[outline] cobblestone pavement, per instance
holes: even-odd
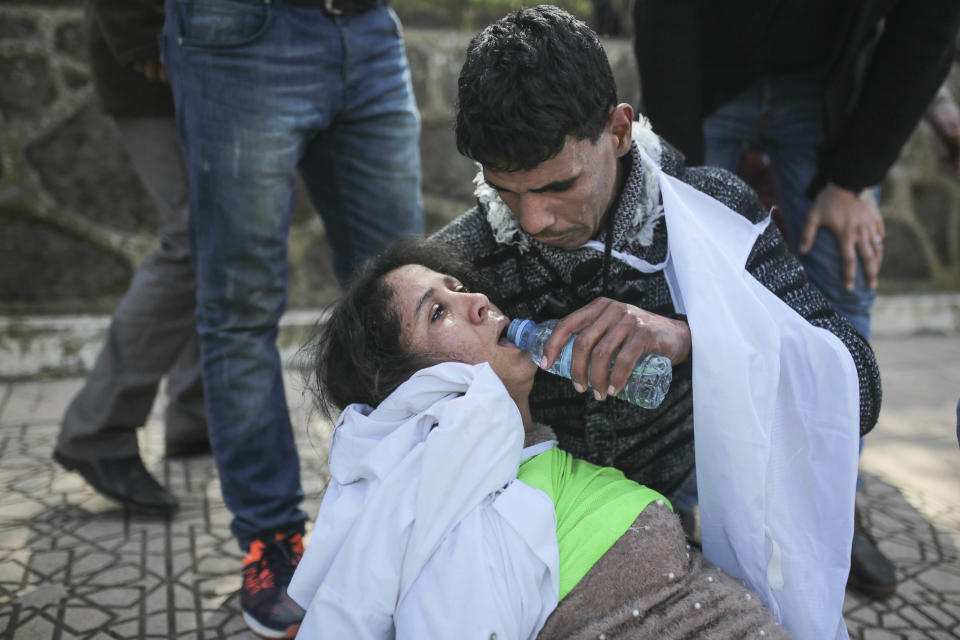
[[[221,502],[215,467],[210,457],[175,462],[162,459],[162,413],[155,411],[146,429],[141,430],[141,448],[148,467],[181,498],[181,509],[171,521],[130,515],[89,489],[77,475],[65,472],[49,460],[61,414],[81,383],[79,379],[0,384],[0,639],[95,638],[253,638],[239,616],[240,552],[228,530],[229,514]],[[955,434],[955,408],[960,388],[960,338],[919,337],[877,341],[876,346],[884,377],[885,399],[881,422],[867,444],[863,459],[865,487],[860,505],[880,546],[896,563],[901,584],[896,595],[885,601],[872,601],[848,592],[844,610],[851,636],[859,640],[960,638],[960,457]],[[307,512],[315,513],[325,478],[324,454],[330,426],[313,414],[299,375],[288,376],[288,395],[299,439]]]

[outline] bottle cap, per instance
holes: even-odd
[[[532,320],[526,319],[513,319],[510,324],[507,331],[507,339],[521,349],[526,349],[531,345],[534,335],[535,324]]]

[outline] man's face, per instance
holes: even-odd
[[[615,115],[622,121],[622,107],[631,108],[627,105],[619,105],[595,144],[588,139],[580,140],[568,136],[565,145],[559,154],[529,170],[517,171],[495,171],[484,167],[483,174],[487,183],[496,190],[525,231],[544,244],[566,248],[576,248],[597,235],[604,223],[606,214],[614,202],[622,180],[618,159],[630,149],[630,111],[625,121],[627,126],[614,126]]]

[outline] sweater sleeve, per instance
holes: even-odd
[[[107,46],[119,64],[126,66],[140,60],[159,57],[157,38],[163,28],[164,20],[164,8],[162,0],[89,0],[90,10],[99,27]]]
[[[702,99],[703,75],[701,26],[702,16],[701,0],[636,0],[633,11],[635,28],[634,47],[642,89],[643,111],[650,120],[656,132],[680,150],[692,166],[702,164],[704,159],[704,140],[702,130]]]
[[[827,329],[841,340],[850,352],[857,369],[860,389],[860,432],[862,436],[875,427],[879,414],[882,394],[879,370],[874,354],[869,344],[838,311],[833,308],[821,292],[809,282],[803,268],[787,247],[776,225],[770,224],[756,242],[747,260],[746,269],[763,285],[814,326]],[[766,214],[755,193],[741,180],[726,170],[713,167],[698,167],[685,170],[680,177],[685,182],[710,195],[752,221],[757,222]]]
[[[955,49],[954,43],[960,21],[960,4],[952,0],[914,0],[898,2],[884,20],[883,32],[875,47],[863,80],[862,89],[856,104],[847,116],[837,141],[821,153],[821,170],[810,186],[808,193],[813,195],[828,181],[851,190],[858,190],[879,183],[894,162],[950,68]]]

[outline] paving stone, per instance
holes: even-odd
[[[0,551],[5,550],[21,550],[29,535],[29,529],[27,526],[15,525],[14,526],[0,527]]]
[[[144,626],[142,621],[138,619],[121,622],[111,625],[111,631],[119,637],[122,638],[136,638],[141,637],[141,628]]]
[[[8,484],[8,490],[26,493],[36,492],[41,495],[49,486],[50,480],[49,474],[45,473],[41,474],[33,474],[23,475],[15,481]]]
[[[58,472],[55,473],[50,485],[50,490],[52,493],[65,494],[72,494],[80,492],[87,486],[86,483],[80,475],[75,473]]]
[[[889,629],[901,629],[911,627],[910,623],[902,617],[897,612],[887,612],[880,615],[880,625]]]
[[[924,602],[928,599],[929,590],[912,579],[907,579],[900,582],[897,588],[897,595],[907,602]]]
[[[47,510],[48,507],[44,503],[30,499],[19,499],[18,501],[0,505],[0,520],[6,520],[10,521],[17,520],[28,520]]]
[[[885,540],[879,547],[884,554],[896,565],[919,562],[923,559],[924,555],[919,545],[915,543],[910,545],[907,541],[895,540]]]
[[[82,379],[70,378],[72,379],[38,382],[13,383],[11,393],[4,407],[0,420],[3,424],[44,423],[57,423],[64,413],[69,402],[82,385]]]
[[[935,622],[933,626],[945,628],[953,628],[957,623],[957,619],[944,610],[940,605],[920,605],[919,610]]]
[[[235,567],[235,569],[228,575],[206,578],[199,580],[197,586],[204,598],[213,600],[230,595],[240,588],[241,578],[239,567]]]
[[[64,614],[64,623],[76,631],[82,633],[91,631],[99,627],[105,626],[116,617],[110,611],[98,608],[87,606],[76,606],[70,601],[68,601],[65,608]]]
[[[874,627],[880,625],[880,614],[877,612],[865,607],[860,607],[848,613],[844,613],[849,625],[849,622],[858,622],[868,626]]]
[[[58,635],[63,636],[58,634],[53,621],[39,615],[36,610],[28,609],[20,613],[22,621],[16,630],[17,637],[30,638],[52,638]]]
[[[88,595],[89,599],[105,609],[127,610],[133,608],[138,602],[142,595],[142,589],[134,587],[128,587],[124,588],[118,587],[116,588],[99,588]]]
[[[960,570],[956,569],[951,571],[949,567],[938,567],[922,573],[916,578],[918,582],[935,591],[951,591],[955,592],[960,591]]]
[[[100,587],[126,586],[133,582],[143,579],[143,574],[139,567],[129,564],[125,564],[118,566],[109,566],[106,568],[101,567],[92,570],[95,574],[95,583]],[[84,575],[78,572],[78,575]]]
[[[865,640],[902,640],[903,636],[898,633],[882,629],[871,629],[869,632],[863,635]]]
[[[32,554],[30,557],[30,569],[35,572],[49,578],[57,575],[61,575],[68,566],[73,554],[68,551],[52,551],[42,554]]]
[[[209,556],[201,559],[197,567],[199,572],[209,574],[222,574],[235,571],[239,574],[240,566],[240,558],[236,556]]]
[[[954,620],[960,620],[960,603],[953,603],[945,601],[940,604],[940,608],[945,612],[952,616]]]

